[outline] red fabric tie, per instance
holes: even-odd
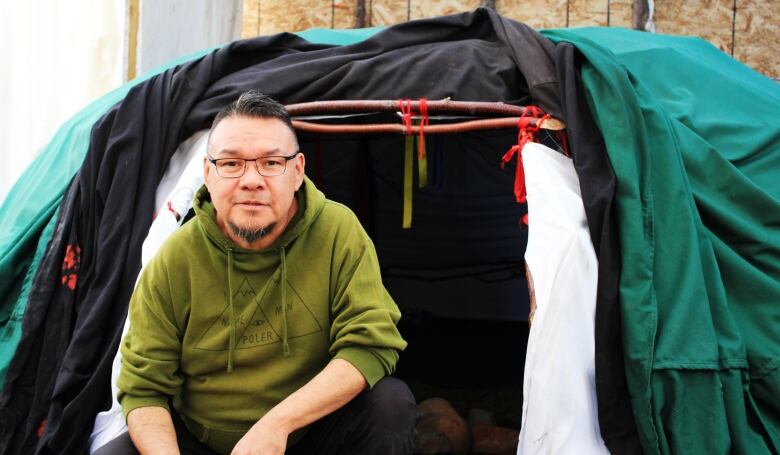
[[[517,160],[516,165],[514,188],[515,199],[519,203],[526,203],[526,190],[524,170],[521,152],[523,147],[528,143],[536,140],[535,133],[541,128],[541,124],[547,119],[552,117],[545,113],[539,108],[535,106],[527,106],[518,122],[518,139],[517,144],[512,146],[505,154],[502,158],[502,169],[515,155]],[[535,125],[529,120],[531,119],[536,119]],[[524,221],[527,225],[527,217],[524,217]]]
[[[402,120],[406,128],[407,135],[412,135],[412,113],[411,102],[409,99],[403,100],[398,100],[399,109],[402,115]]]

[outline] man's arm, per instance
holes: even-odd
[[[367,382],[358,369],[346,360],[335,358],[329,362],[323,370],[302,387],[274,407],[254,425],[234,447],[231,455],[260,454],[281,455],[285,452],[288,434],[311,423],[343,406],[366,388]]]
[[[154,406],[135,408],[127,416],[128,431],[135,446],[141,455],[164,454],[180,454],[175,431],[170,414],[165,408]]]
[[[170,284],[166,265],[157,255],[147,266],[142,273],[129,305],[129,327],[121,346],[121,368],[117,383],[119,391],[118,398],[125,414],[130,437],[141,454],[178,454],[176,434],[168,407],[169,398],[179,394],[183,380],[180,374],[181,341],[178,329],[181,325],[170,302],[174,300],[168,291]]]

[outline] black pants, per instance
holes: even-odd
[[[376,384],[373,389],[364,391],[341,408],[313,423],[302,439],[285,452],[290,455],[306,455],[310,454],[325,455],[400,455],[413,453],[415,440],[415,427],[419,414],[412,394],[404,382],[391,377],[385,377]],[[180,418],[174,413],[173,419],[181,455],[217,455],[187,430]],[[94,455],[138,455],[128,433],[124,433],[97,450]]]

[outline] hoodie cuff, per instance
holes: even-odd
[[[380,360],[376,358],[372,352],[365,348],[352,346],[340,349],[336,354],[334,358],[339,358],[347,361],[357,368],[368,383],[369,388],[373,388],[376,383],[387,374]]]
[[[170,410],[167,399],[160,397],[126,397],[121,400],[121,406],[126,420],[127,416],[132,410],[143,407],[158,407],[166,409],[170,414]]]

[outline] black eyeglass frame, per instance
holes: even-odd
[[[291,155],[286,156],[282,155],[272,155],[253,159],[239,158],[213,158],[207,151],[206,153],[208,161],[215,166],[215,170],[220,177],[230,179],[243,177],[246,172],[248,162],[254,162],[256,169],[261,176],[266,177],[273,177],[283,175],[285,174],[287,162],[295,158],[302,153],[299,149]],[[243,171],[240,175],[227,177],[220,174],[219,169],[217,165],[217,161],[224,160],[238,160],[236,159],[244,160],[244,167]],[[269,158],[276,158],[285,160],[284,170],[280,174],[266,175],[260,170],[258,163],[258,159],[267,159]]]

